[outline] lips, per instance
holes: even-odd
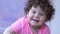
[[[32,19],[33,21],[38,22],[40,21],[36,19]]]

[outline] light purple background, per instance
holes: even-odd
[[[24,2],[25,4],[25,0],[0,0],[0,34],[2,34],[2,33],[5,29],[7,27],[13,23],[15,21],[21,17],[25,16],[24,15],[24,4],[25,6]]]

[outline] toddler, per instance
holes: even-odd
[[[26,4],[24,8],[25,12],[26,15],[24,17],[20,18],[6,29],[4,32],[4,34],[50,34],[50,31],[48,27],[45,23],[48,21],[50,21],[52,17],[54,14],[54,9],[49,0],[27,0]]]

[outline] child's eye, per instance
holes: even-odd
[[[40,16],[44,16],[44,14],[39,14]]]

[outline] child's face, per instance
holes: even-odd
[[[46,17],[45,13],[44,13],[38,5],[36,8],[33,6],[32,7],[29,11],[27,15],[29,24],[32,26],[37,27],[43,25],[45,23]]]

